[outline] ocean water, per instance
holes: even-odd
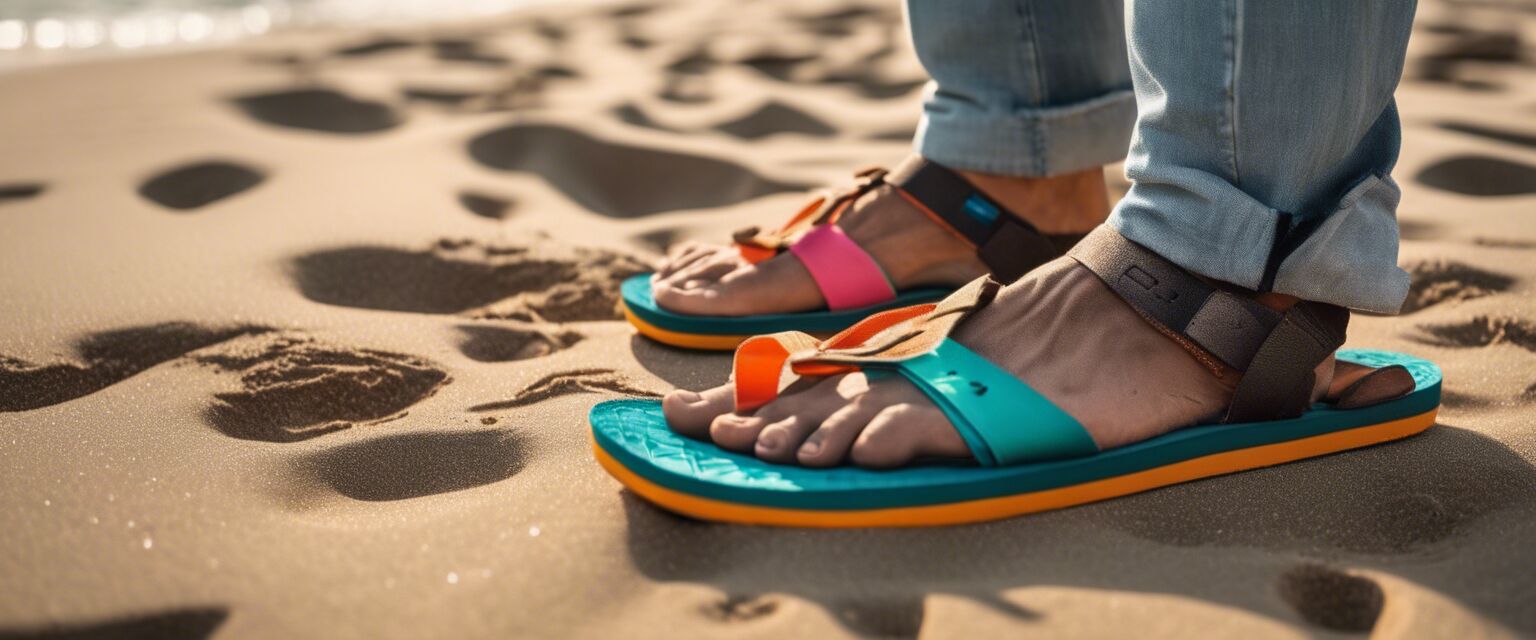
[[[382,25],[470,18],[500,14],[532,4],[536,0],[0,0],[0,67],[14,67],[138,51],[222,43],[260,35],[287,28],[349,24]]]

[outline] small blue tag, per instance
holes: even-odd
[[[983,199],[978,194],[974,194],[965,200],[963,207],[969,215],[983,225],[990,225],[996,220],[999,214],[999,210],[991,203]]]

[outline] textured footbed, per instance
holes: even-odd
[[[631,399],[600,402],[589,414],[597,457],[610,472],[641,495],[665,507],[699,517],[746,522],[816,526],[923,525],[982,520],[1098,500],[1201,477],[1264,466],[1405,437],[1429,427],[1440,401],[1441,372],[1432,362],[1403,354],[1372,350],[1344,350],[1337,357],[1375,367],[1400,364],[1412,373],[1417,387],[1407,396],[1373,406],[1347,410],[1318,405],[1300,418],[1256,423],[1205,425],[1178,430],[1152,439],[1086,457],[1000,467],[982,467],[967,463],[925,463],[901,469],[877,471],[845,466],[825,470],[775,464],[678,435],[668,428],[659,401]],[[1005,503],[1010,498],[1030,494],[1054,494],[1041,504]],[[996,508],[955,511],[910,508],[962,505],[996,504]],[[859,518],[858,513],[900,512],[906,507],[906,516]],[[1094,487],[1080,496],[1061,495],[1061,489]]]
[[[629,317],[644,333],[668,343],[667,334],[683,334],[684,340],[689,336],[751,336],[792,330],[815,334],[831,334],[840,331],[877,312],[940,300],[952,293],[950,289],[926,288],[902,292],[889,301],[861,308],[837,311],[821,310],[740,317],[705,316],[676,313],[659,307],[653,297],[649,273],[628,278],[621,286],[621,300]],[[645,331],[656,328],[662,331]]]

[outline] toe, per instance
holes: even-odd
[[[916,446],[916,431],[913,427],[909,408],[903,405],[882,408],[855,439],[849,453],[849,459],[857,465],[868,468],[893,468],[904,464],[915,458]]]
[[[732,413],[726,413],[716,417],[709,426],[708,430],[710,439],[718,446],[728,450],[745,453],[753,451],[759,434],[769,423],[759,416],[744,416]]]
[[[820,426],[811,433],[797,451],[796,457],[800,464],[810,467],[831,467],[842,463],[847,457],[850,447],[872,418],[884,408],[862,397],[839,409],[823,421]]]
[[[754,455],[759,458],[771,462],[786,464],[794,462],[796,451],[808,435],[812,432],[825,416],[817,416],[809,412],[793,416],[766,425],[759,435],[754,447]]]
[[[883,408],[856,437],[848,457],[857,465],[869,468],[891,468],[907,465],[919,457],[939,457],[960,458],[969,456],[969,449],[939,408],[927,403],[903,403]]]
[[[653,283],[653,295],[657,304],[672,311],[689,314],[728,315],[732,306],[724,306],[732,296],[722,281],[724,277],[741,268],[734,260],[705,259]]]
[[[712,308],[717,308],[720,298],[719,290],[714,287],[699,287],[691,289],[684,289],[680,287],[659,285],[653,288],[653,296],[657,305],[663,308],[674,312],[686,314],[708,314]]]
[[[754,415],[761,420],[762,426],[753,448],[754,455],[765,460],[786,464],[794,462],[796,452],[807,436],[830,415],[846,405],[867,387],[862,376],[843,375],[826,378],[804,378],[793,384],[777,399],[760,408]]]
[[[670,284],[686,289],[692,289],[716,284],[726,275],[738,269],[739,265],[730,262],[714,261],[695,270],[690,269],[682,277],[669,280]]]
[[[684,269],[700,260],[708,257],[714,254],[718,248],[696,242],[689,242],[670,251],[665,262],[655,275],[659,278],[664,278]]]
[[[718,256],[707,254],[703,254],[694,259],[690,260],[685,264],[681,264],[654,279],[653,283],[659,287],[674,287],[687,280],[696,278],[698,273],[705,269],[714,268],[723,263],[734,267],[736,260],[723,260]]]
[[[734,400],[732,384],[727,384],[700,392],[676,390],[663,397],[662,407],[669,426],[675,431],[685,436],[702,439],[708,437],[711,423],[719,416],[731,413]]]

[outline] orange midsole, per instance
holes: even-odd
[[[703,350],[728,351],[736,349],[740,344],[753,336],[749,335],[726,335],[692,334],[671,331],[654,326],[641,319],[629,309],[627,305],[621,304],[626,319],[643,335],[665,344],[687,348]],[[824,338],[827,334],[812,333],[813,337]]]
[[[712,335],[680,333],[659,328],[644,321],[631,311],[627,305],[621,305],[626,319],[643,335],[665,344],[687,348],[706,350],[734,350],[739,344],[752,336],[748,335]]]

